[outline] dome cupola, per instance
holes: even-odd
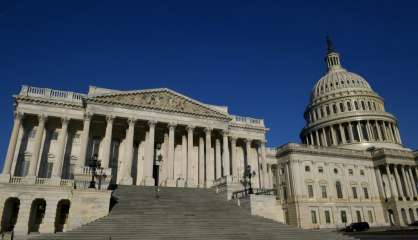
[[[312,90],[309,104],[306,108],[304,115],[306,121],[306,125],[301,132],[300,136],[303,143],[311,145],[322,146],[335,146],[354,149],[366,149],[370,147],[403,148],[400,135],[397,124],[397,119],[391,114],[386,112],[383,98],[373,91],[370,85],[364,78],[357,74],[348,71],[342,67],[340,56],[334,49],[331,39],[327,36],[327,53],[325,59],[327,66],[327,73],[317,82]]]

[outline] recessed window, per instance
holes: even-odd
[[[346,211],[341,211],[341,222],[343,223],[347,223],[347,216]]]
[[[315,210],[311,210],[311,218],[312,224],[317,224],[317,220],[316,211]]]
[[[340,111],[343,112],[345,111],[343,103],[340,103]]]
[[[349,102],[347,102],[347,110],[349,111],[353,110],[351,108],[351,103]]]
[[[323,167],[318,167],[318,171],[319,173],[323,173]]]
[[[310,166],[305,166],[305,172],[310,172]]]
[[[334,173],[337,174],[338,174],[338,169],[336,168],[334,168]]]
[[[349,169],[349,171],[348,169],[349,175],[353,175],[353,169]]]
[[[321,188],[321,194],[322,198],[326,199],[327,197],[327,190],[325,185],[322,185]]]
[[[332,107],[333,109],[333,113],[336,114],[337,112],[337,108],[335,104],[334,103]]]
[[[354,185],[352,188],[352,190],[353,198],[356,199],[358,198],[357,193],[357,189]]]
[[[342,189],[341,183],[338,181],[336,183],[336,188],[337,196],[340,200],[341,199],[343,198]]]
[[[308,184],[307,187],[308,192],[308,196],[311,200],[314,196],[313,185],[312,184]]]
[[[370,199],[369,198],[368,188],[367,187],[363,187],[364,198],[366,199]]]
[[[357,101],[354,102],[355,108],[355,110],[359,110],[359,106]]]
[[[329,210],[325,210],[324,215],[325,213],[325,218],[326,224],[330,224],[331,223],[331,219],[330,212]]]
[[[360,175],[364,175],[364,173],[365,175],[364,170],[360,170]]]

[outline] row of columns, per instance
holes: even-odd
[[[192,151],[185,152],[183,157],[187,159],[187,167],[185,173],[190,185],[196,185],[204,182],[205,174],[208,181],[212,181],[221,176],[221,163],[225,177],[231,174],[238,179],[244,174],[244,162],[239,161],[236,154],[237,140],[235,137],[229,136],[227,131],[222,131],[222,146],[219,138],[215,139],[215,159],[211,156],[212,143],[211,128],[205,128],[205,139],[199,137],[199,162],[194,162]],[[132,177],[130,173],[133,161],[133,150],[135,119],[128,119],[128,126],[126,134],[126,142],[124,151],[125,156],[120,167],[123,178],[121,182],[125,184],[132,184]],[[147,143],[145,154],[144,169],[143,173],[145,181],[145,185],[154,185],[153,172],[154,151],[155,137],[155,129],[157,121],[148,121],[149,130],[146,135]],[[28,176],[36,177],[38,164],[40,155],[47,116],[42,114],[38,116],[38,126],[34,137],[32,157],[29,166]],[[52,168],[52,177],[57,178],[61,177],[64,159],[66,141],[68,134],[68,126],[70,119],[65,117],[61,119],[61,130],[58,136],[57,152],[57,156]],[[19,133],[22,123],[23,113],[17,112],[15,115],[13,128],[5,161],[3,170],[3,174],[10,175]],[[101,159],[103,168],[108,168],[111,155],[110,151],[111,147],[114,116],[106,116],[106,126],[105,135],[101,144],[103,148]],[[86,157],[89,140],[92,115],[87,113],[84,118],[83,129],[80,142],[80,157],[77,165],[82,167],[86,165]],[[168,178],[174,181],[174,139],[176,124],[168,124],[169,131],[168,136]],[[252,169],[261,173],[260,179],[263,186],[267,176],[266,172],[267,168],[265,156],[265,142],[260,142],[259,149],[260,163],[257,161],[253,162],[248,159],[248,164],[252,165]],[[193,149],[193,138],[194,126],[187,126],[187,137],[183,136],[182,141],[184,147],[187,143],[187,149]],[[247,157],[250,152],[251,144],[251,140],[244,139]],[[199,168],[199,179],[193,179],[193,172]],[[229,151],[229,138],[231,142],[231,154]],[[262,171],[258,171],[259,164],[261,165]],[[230,155],[232,162],[230,167]],[[208,170],[205,172],[205,164]],[[214,159],[217,161],[215,166]]]
[[[309,145],[326,146],[324,147],[341,144],[352,143],[357,141],[361,142],[368,141],[387,141],[402,144],[402,143],[398,127],[394,123],[382,121],[372,121],[369,120],[365,121],[359,121],[344,123],[336,124],[315,130],[310,132],[302,137],[302,142]],[[366,130],[366,135],[364,135],[361,128],[362,124],[365,124]],[[328,133],[330,137],[326,136],[328,131]]]
[[[388,180],[390,196],[398,198],[400,197],[404,200],[407,196],[411,199],[418,198],[418,193],[417,188],[416,181],[414,177],[413,171],[415,171],[415,174],[418,178],[418,171],[417,167],[413,166],[401,165],[389,165],[389,164],[385,166],[385,170]],[[381,170],[378,168],[376,168],[376,172],[378,183],[381,187],[382,191],[385,195],[385,199],[390,197],[383,186],[383,179]],[[390,166],[392,166],[395,181],[392,180],[392,172]]]

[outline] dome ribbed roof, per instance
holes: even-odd
[[[354,89],[372,91],[372,90],[368,82],[362,77],[357,74],[348,71],[341,67],[334,67],[329,70],[327,74],[320,79],[315,85],[313,89],[311,94],[312,98],[316,98],[335,92],[345,90],[356,90]]]

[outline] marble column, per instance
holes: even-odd
[[[342,144],[346,144],[346,137],[343,125],[341,124],[339,124],[339,128],[342,141]]]
[[[187,186],[190,187],[196,187],[197,185],[197,179],[195,178],[197,169],[197,166],[196,161],[193,154],[194,148],[193,141],[194,143],[193,135],[194,127],[192,126],[188,126],[187,129],[187,142],[188,148],[187,146],[188,151],[187,158]]]
[[[409,166],[407,171],[408,171],[409,176],[411,183],[412,187],[411,185],[413,191],[414,197],[418,197],[417,188],[415,180],[413,176],[413,174],[411,168],[413,166]]]
[[[39,227],[39,232],[42,233],[54,233],[55,227],[56,213],[58,201],[56,199],[52,200],[52,199],[49,200],[47,199],[46,203],[44,216],[42,220],[42,222]]]
[[[67,128],[68,130],[69,119],[65,117],[61,119],[61,129],[58,140],[57,149],[58,147],[57,153],[57,157],[53,164],[52,175],[53,178],[61,178],[62,174],[62,168],[64,160],[65,154],[65,149],[68,133]]]
[[[91,120],[92,115],[90,113],[86,113],[84,116],[83,130],[80,141],[80,156],[79,154],[80,160],[78,164],[80,167],[84,167],[86,163],[86,159],[87,149],[89,141],[89,135]]]
[[[2,174],[5,175],[10,175],[16,147],[19,133],[19,130],[22,124],[23,113],[19,112],[15,112],[14,117],[14,123],[11,135],[7,152],[6,157],[3,168],[3,170]]]
[[[319,137],[319,130],[318,130],[314,132],[315,134],[315,135],[317,142],[317,146],[321,146],[322,145]]]
[[[223,172],[223,176],[230,176],[230,160],[229,149],[229,145],[228,132],[223,131],[223,150],[222,154]]]
[[[313,133],[311,133],[309,134],[311,145],[314,145],[314,142]]]
[[[37,169],[40,156],[42,143],[43,135],[45,128],[45,123],[48,117],[42,114],[38,116],[38,128],[37,126],[33,147],[33,153],[30,164],[28,174],[28,176],[32,177],[36,177],[37,173]]]
[[[260,152],[261,156],[262,172],[261,181],[262,188],[269,188],[269,186],[268,182],[269,182],[267,169],[266,156],[265,147],[265,143],[266,142],[262,141],[260,143]]]
[[[354,139],[353,130],[352,124],[353,123],[349,122],[348,126],[349,130],[348,128],[349,132],[348,130],[349,136],[349,142],[352,143],[354,142]]]
[[[389,165],[384,166],[386,167],[386,169],[388,180],[389,187],[390,191],[391,197],[394,197],[393,185],[392,181],[391,176]]]
[[[105,136],[103,140],[103,144],[102,159],[101,157],[102,163],[102,167],[106,169],[107,168],[109,167],[110,156],[112,137],[113,125],[114,117],[112,116],[106,116],[106,127]]]
[[[204,143],[204,139],[201,135],[199,138],[199,179],[198,177],[199,183],[198,181],[199,187],[204,187],[205,185],[205,152],[204,147],[205,149]]]
[[[399,144],[402,144],[402,140],[400,134],[400,132],[398,126],[395,126],[395,131],[398,137]]]
[[[395,178],[398,192],[398,195],[403,198],[405,197],[403,191],[399,175],[398,169],[396,165],[394,165]]]
[[[240,179],[238,167],[238,162],[236,154],[236,139],[235,137],[231,137],[231,159],[232,165],[231,170],[232,168],[232,175],[234,179],[235,177],[235,181],[238,181],[239,177]]]
[[[325,147],[329,146],[329,145],[327,141],[326,135],[325,128],[323,128],[319,130],[321,133],[320,135],[322,136],[322,146],[326,146]]]
[[[212,129],[210,128],[205,128],[205,133],[206,141],[205,139],[206,145],[206,170],[206,187],[210,187],[213,185],[214,177],[214,163],[211,152],[212,147],[211,140],[211,133]]]
[[[255,171],[254,166],[252,166],[251,157],[251,152],[250,154],[251,148],[251,140],[247,139],[245,139],[246,161],[245,163],[244,161],[243,168],[244,173],[246,168],[249,164],[251,167],[251,171]]]
[[[365,140],[363,134],[361,126],[361,122],[359,121],[358,121],[356,126],[357,126],[358,135],[359,135],[360,142],[363,142]]]
[[[414,194],[412,180],[410,178],[408,171],[408,166],[404,166],[405,176],[407,180],[409,188],[410,196],[412,199],[414,196]]]
[[[168,126],[169,128],[169,132],[168,151],[168,160],[167,167],[168,171],[167,180],[167,186],[172,187],[176,186],[176,183],[174,173],[174,169],[175,141],[175,129],[176,125],[172,123],[171,122]]]
[[[221,145],[220,140],[217,136],[215,139],[215,153],[216,165],[215,163],[216,174],[215,179],[222,177],[222,173],[221,175],[223,169],[222,169],[221,152]]]
[[[336,133],[335,130],[334,126],[330,126],[331,133],[332,137],[332,145],[334,145],[334,146],[338,144],[337,141]]]
[[[181,186],[182,185],[184,188],[187,179],[187,175],[188,167],[189,167],[187,163],[187,151],[188,147],[187,146],[188,144],[187,139],[187,135],[183,133],[182,134],[182,153],[181,162],[182,166],[181,171],[181,178],[183,178]]]
[[[122,162],[122,167],[123,165],[122,172],[121,180],[120,184],[125,185],[132,185],[133,181],[131,171],[132,171],[133,153],[133,146],[134,134],[135,122],[137,122],[133,119],[128,119],[128,127],[126,135],[124,155],[124,158]]]
[[[405,166],[401,166],[401,170],[403,178],[404,181],[407,194],[408,197],[412,197],[411,190],[408,179],[406,175],[406,173],[404,167]]]
[[[156,122],[154,121],[150,121],[148,122],[149,128],[149,135],[147,147],[146,152],[146,157],[144,165],[144,170],[145,180],[144,182],[145,186],[153,186],[155,185],[155,181],[153,175],[154,156],[155,140],[155,130]]]

